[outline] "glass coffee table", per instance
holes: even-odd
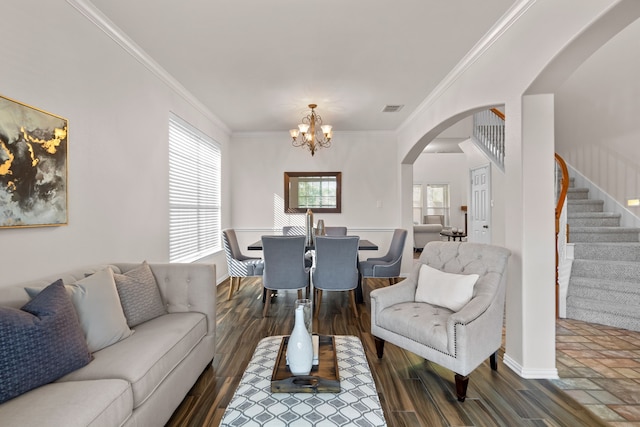
[[[274,336],[261,339],[223,416],[220,426],[345,426],[349,425],[378,427],[386,424],[372,375],[360,339],[354,336],[334,336],[341,389],[340,393],[271,393],[271,377],[283,336]]]

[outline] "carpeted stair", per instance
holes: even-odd
[[[620,227],[620,214],[603,212],[604,201],[588,199],[588,189],[570,187],[567,197],[567,213],[569,228],[569,241],[575,244],[574,257],[568,289],[567,300],[567,317],[574,319],[633,330],[640,332],[640,228]]]

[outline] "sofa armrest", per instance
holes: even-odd
[[[201,312],[207,317],[209,335],[215,334],[216,320],[216,264],[186,263],[148,263],[155,277],[166,308],[169,313],[188,312]],[[140,264],[114,264],[124,272]]]

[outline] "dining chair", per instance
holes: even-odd
[[[315,242],[315,253],[316,259],[315,266],[312,272],[312,278],[315,294],[315,317],[319,315],[323,291],[349,291],[349,300],[356,318],[359,317],[355,299],[355,289],[358,284],[358,265],[357,261],[359,236],[317,236]]]
[[[298,299],[302,299],[302,289],[309,287],[309,270],[305,265],[304,255],[305,253],[305,236],[262,236],[262,240],[264,261],[263,284],[265,290],[298,290]],[[264,302],[263,317],[266,317],[269,310],[271,298],[267,296]]]
[[[258,257],[251,257],[243,255],[240,249],[235,231],[232,229],[226,229],[222,231],[225,252],[227,261],[228,273],[230,277],[230,284],[228,297],[230,300],[234,292],[234,285],[239,291],[240,287],[241,278],[245,277],[262,276],[263,272],[264,264],[262,259]]]
[[[306,230],[305,226],[283,226],[282,229],[282,234],[285,236],[301,236],[299,235],[305,236],[306,232]]]
[[[407,235],[407,230],[403,229],[395,229],[389,249],[386,255],[382,257],[372,257],[360,262],[360,271],[362,275],[364,285],[367,278],[388,278],[390,284],[395,284],[397,279],[400,275],[401,264],[404,247]]]
[[[283,236],[306,236],[306,226],[282,226],[282,232]],[[310,250],[305,253],[305,267],[311,268],[313,261],[313,254]]]
[[[325,235],[328,236],[346,236],[347,234],[347,227],[341,226],[329,226],[325,227]]]

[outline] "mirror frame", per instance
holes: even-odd
[[[290,185],[290,178],[303,177],[312,177],[316,176],[321,177],[335,177],[337,186],[336,191],[336,208],[312,208],[312,212],[317,213],[341,213],[341,172],[284,172],[284,209],[285,213],[306,213],[307,208],[293,207],[289,206],[289,199],[290,193],[289,189]]]

